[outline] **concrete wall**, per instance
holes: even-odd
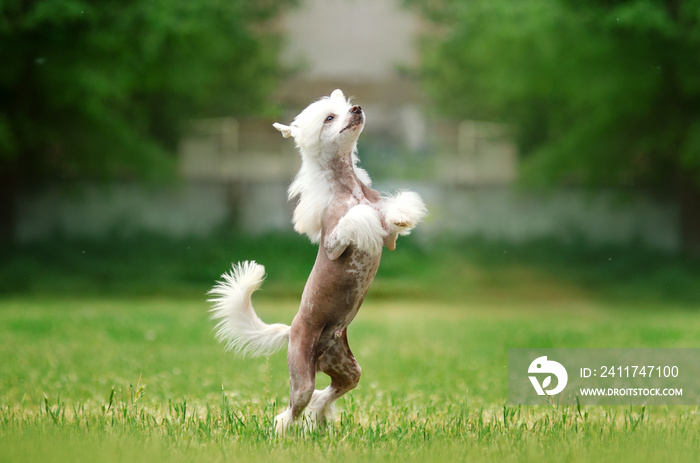
[[[364,131],[391,137],[397,143],[413,149],[423,148],[426,144],[424,99],[417,84],[404,69],[417,67],[419,57],[416,44],[423,25],[420,17],[404,7],[401,0],[304,0],[294,9],[284,14],[279,21],[279,32],[285,36],[280,60],[295,72],[282,82],[276,100],[289,110],[282,119],[286,124],[310,102],[339,88],[363,107],[369,118]]]
[[[515,243],[529,240],[550,238],[565,241],[585,240],[595,244],[625,244],[635,241],[643,243],[651,247],[668,251],[679,250],[681,243],[679,209],[672,204],[652,198],[641,192],[610,191],[593,193],[574,189],[562,189],[546,193],[533,193],[506,186],[467,188],[453,188],[432,184],[415,185],[415,191],[420,191],[430,204],[431,214],[426,223],[423,231],[429,239],[437,239],[443,233],[460,236],[477,236],[489,239]]]
[[[680,247],[679,213],[676,207],[641,194],[608,192],[592,194],[570,189],[544,194],[527,193],[508,186],[480,187],[452,187],[444,184],[394,181],[376,184],[374,188],[388,192],[403,188],[415,190],[425,198],[431,214],[415,233],[416,239],[437,242],[445,235],[485,238],[515,243],[534,239],[549,238],[562,240],[583,239],[599,244],[623,244],[636,240],[655,248],[672,251]],[[250,233],[293,230],[290,223],[292,207],[286,200],[287,182],[267,181],[234,184],[214,183],[192,183],[178,187],[151,189],[132,184],[119,184],[106,187],[86,186],[70,192],[56,189],[25,197],[21,203],[17,234],[21,241],[39,240],[57,235],[75,237],[99,237],[129,234],[142,231],[180,237],[195,235],[203,236],[231,222],[232,210],[240,228]]]
[[[396,79],[398,67],[416,64],[417,56],[414,44],[420,25],[419,18],[401,7],[401,0],[304,0],[298,7],[284,16],[281,21],[281,28],[286,38],[282,59],[288,66],[301,67],[301,77],[305,80],[327,80],[332,79],[362,81],[383,81]]]
[[[104,186],[78,185],[56,187],[26,195],[19,202],[16,230],[16,237],[21,241],[35,241],[57,236],[99,238],[114,235],[120,236],[143,232],[157,233],[177,237],[207,234],[228,219],[230,212],[228,201],[228,188],[222,184],[188,184],[170,187],[151,188],[131,183]]]

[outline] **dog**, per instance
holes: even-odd
[[[269,355],[287,346],[290,381],[289,407],[274,418],[276,433],[282,434],[308,410],[311,424],[315,426],[332,421],[335,400],[357,386],[362,371],[348,345],[347,328],[356,315],[378,270],[383,247],[394,251],[398,235],[407,235],[427,214],[426,206],[418,194],[404,190],[392,196],[384,196],[372,189],[369,174],[358,165],[357,140],[364,127],[365,115],[360,106],[352,104],[339,89],[309,105],[288,126],[278,123],[272,124],[286,138],[292,137],[301,155],[302,164],[288,191],[288,199],[297,201],[292,220],[295,230],[319,245],[317,256],[302,295],[299,309],[290,326],[282,324],[266,324],[256,315],[251,302],[252,293],[260,287],[265,277],[265,267],[252,261],[237,264],[211,289],[212,319],[217,320],[217,337],[228,349],[252,356]],[[315,390],[315,376],[320,370],[331,378],[331,385],[322,390]]]

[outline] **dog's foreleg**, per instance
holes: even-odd
[[[377,210],[368,205],[355,205],[340,219],[335,227],[326,237],[324,243],[324,247],[330,259],[333,260],[337,259],[351,243],[361,250],[372,254],[376,254],[380,253],[384,237],[386,233],[382,226]]]
[[[422,199],[417,193],[408,191],[402,191],[393,196],[383,197],[382,210],[386,222],[397,230],[399,234],[406,235],[427,215],[427,209]]]
[[[331,261],[336,260],[339,256],[343,254],[349,244],[349,240],[343,239],[345,238],[340,230],[336,227],[326,238],[324,243],[324,247],[328,256]]]
[[[387,236],[384,239],[384,245],[391,250],[395,249],[398,235],[408,235],[411,231],[427,214],[427,209],[423,201],[417,193],[406,191],[402,191],[393,196],[384,197],[382,203],[382,211],[386,225]]]

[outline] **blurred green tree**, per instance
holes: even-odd
[[[680,204],[686,248],[700,250],[700,0],[405,0],[408,4],[421,8],[433,22],[436,34],[424,41],[422,74],[425,86],[443,112],[454,117],[497,120],[510,123],[523,157],[523,180],[548,185],[565,182],[595,186],[642,186],[676,197]]]
[[[266,111],[265,97],[274,87],[280,72],[277,62],[277,39],[265,25],[294,0],[266,0],[258,3],[240,0],[0,0],[0,198],[1,236],[11,233],[13,211],[18,191],[54,179],[66,178],[163,177],[174,172],[173,156],[184,120],[194,117],[259,113]]]

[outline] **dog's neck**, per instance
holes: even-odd
[[[328,170],[330,174],[330,180],[332,185],[336,191],[346,191],[359,198],[362,194],[361,182],[358,178],[355,172],[352,151],[351,150],[338,156],[334,156],[328,163]]]
[[[294,226],[296,231],[303,234],[307,234],[313,243],[320,243],[323,226],[323,214],[332,203],[337,195],[353,196],[360,203],[364,202],[366,189],[363,185],[369,186],[369,177],[364,183],[358,178],[354,164],[354,146],[346,151],[331,153],[325,158],[310,158],[302,156],[302,166],[288,190],[288,198],[292,200],[298,198],[293,217]]]

